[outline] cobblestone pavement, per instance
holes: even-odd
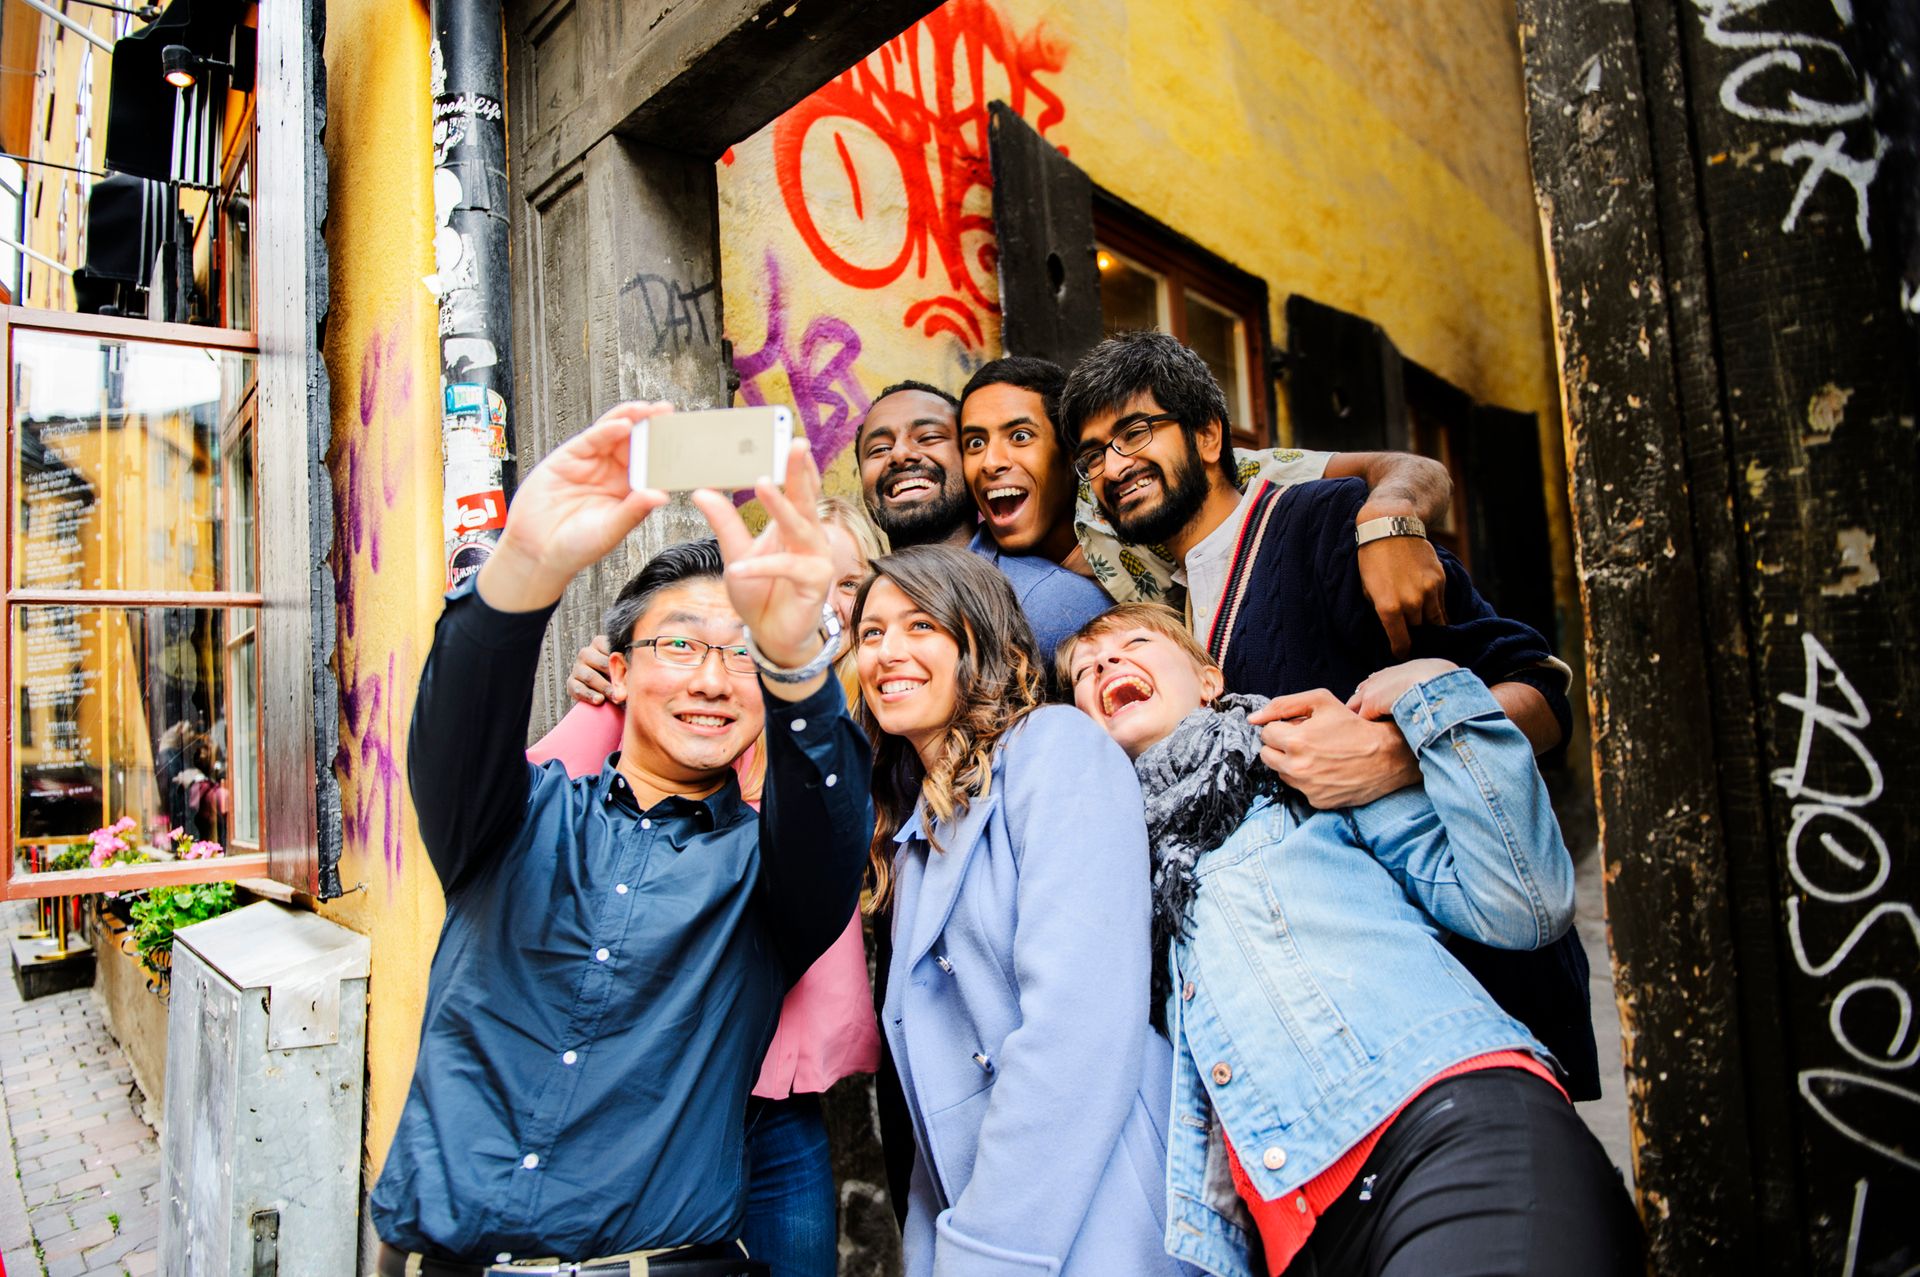
[[[123,1053],[107,1032],[105,1010],[91,990],[76,990],[22,1002],[10,970],[0,975],[0,1090],[4,1103],[0,1173],[0,1239],[7,1277],[145,1276],[156,1272],[161,1169],[156,1132],[138,1117],[142,1101]],[[9,932],[24,928],[30,915],[24,906],[6,906],[0,917]],[[22,1209],[31,1235],[21,1247],[17,1222],[9,1228],[10,1212]]]

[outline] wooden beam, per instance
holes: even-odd
[[[509,62],[516,70],[514,165],[519,185],[537,193],[610,134],[712,161],[938,6],[936,0],[788,0],[656,0],[634,5],[617,0],[522,1],[508,4]]]
[[[1757,1231],[1742,1075],[1727,1065],[1740,1055],[1740,1025],[1707,683],[1708,634],[1702,626],[1672,343],[1634,11],[1573,0],[1519,0],[1531,144],[1549,258],[1581,591],[1588,620],[1591,716],[1611,947],[1622,1021],[1638,1191],[1661,1273],[1758,1270],[1753,1241]]]
[[[1920,842],[1920,765],[1902,730],[1920,709],[1920,556],[1914,555],[1916,370],[1893,256],[1871,241],[1904,223],[1891,215],[1900,190],[1874,184],[1887,145],[1848,8],[1819,0],[1774,0],[1766,6],[1650,0],[1598,7],[1567,0],[1521,0],[1531,147],[1549,253],[1595,706],[1595,752],[1614,957],[1627,1029],[1640,1187],[1661,1273],[1852,1273],[1908,1271],[1917,1259],[1908,1207],[1920,1192],[1920,1047],[1909,1012],[1920,980],[1920,865],[1898,851]]]
[[[324,116],[324,0],[297,0],[262,6],[258,42],[259,81],[256,252],[259,343],[258,483],[263,517],[281,533],[264,539],[259,581],[265,601],[260,620],[264,828],[273,877],[324,899],[342,894],[337,870],[342,837],[338,783],[333,770],[339,727],[338,687],[332,669],[336,620],[333,580],[326,561],[332,542],[332,479],[325,462],[332,431],[330,384],[320,339],[329,304],[328,252],[322,231],[327,211],[327,158],[320,140]]]
[[[128,892],[159,886],[239,880],[265,872],[270,858],[265,854],[246,854],[156,864],[19,874],[5,883],[7,900],[65,896],[111,891]]]

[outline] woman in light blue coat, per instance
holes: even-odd
[[[1138,782],[1125,754],[1078,710],[1042,704],[1044,667],[1006,578],[977,556],[945,547],[914,547],[879,560],[855,607],[854,633],[865,723],[875,743],[875,874],[881,898],[893,897],[894,948],[882,1021],[913,1120],[917,1149],[903,1244],[908,1277],[1122,1277],[1182,1273],[1164,1251],[1166,1134],[1172,1068],[1169,1043],[1148,1027],[1148,862]]]

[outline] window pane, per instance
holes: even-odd
[[[221,200],[222,222],[225,234],[221,250],[224,269],[224,325],[229,328],[248,329],[252,327],[251,216],[251,181],[252,161],[250,156],[235,172],[232,185]]]
[[[231,589],[243,591],[257,591],[254,462],[254,435],[249,430],[234,442],[228,465],[229,504],[225,522],[231,548]],[[235,633],[253,626],[252,610],[234,618]]]
[[[1102,247],[1096,251],[1100,277],[1103,335],[1110,336],[1122,331],[1166,329],[1162,298],[1164,288],[1162,276]]]
[[[1191,291],[1185,293],[1186,344],[1202,358],[1226,393],[1235,429],[1244,430],[1253,426],[1249,410],[1244,325],[1237,316]]]
[[[255,847],[260,845],[258,720],[257,705],[257,649],[254,637],[250,635],[230,648],[232,663],[229,686],[231,694],[231,766],[228,773],[232,796],[231,838],[236,842]]]
[[[13,339],[13,398],[15,417],[15,588],[33,589],[209,590],[230,588],[221,565],[220,438],[222,426],[237,408],[254,371],[250,354],[15,329]]]
[[[151,841],[156,830],[182,829],[192,838],[227,843],[232,797],[225,767],[227,703],[218,610],[205,609],[117,608],[105,609],[32,606],[15,608],[11,679],[12,700],[34,718],[31,746],[16,738],[14,754],[15,838],[49,842],[84,841],[91,831],[126,816],[137,823],[129,845]]]

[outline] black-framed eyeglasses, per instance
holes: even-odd
[[[1074,469],[1081,478],[1090,480],[1099,476],[1104,469],[1106,455],[1109,450],[1120,456],[1129,456],[1138,453],[1147,446],[1157,425],[1178,421],[1177,414],[1163,413],[1125,419],[1119,423],[1110,439],[1103,445],[1090,445],[1081,449],[1073,459]]]
[[[629,643],[627,651],[636,648],[651,648],[656,660],[671,666],[683,668],[696,668],[704,664],[709,651],[718,652],[724,669],[732,673],[749,674],[756,670],[752,655],[744,645],[718,645],[683,636],[662,635]]]

